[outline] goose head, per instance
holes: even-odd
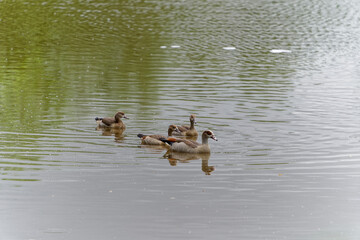
[[[121,118],[130,119],[124,114],[126,113],[119,111],[121,112],[117,112],[115,115],[115,120],[120,120]]]
[[[203,137],[208,138],[210,138],[216,141],[218,141],[214,134],[211,130],[207,130],[203,132]]]

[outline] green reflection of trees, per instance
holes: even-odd
[[[102,98],[117,100],[131,97],[141,103],[146,104],[152,101],[156,101],[156,80],[151,73],[154,64],[159,64],[153,62],[154,44],[157,40],[161,31],[161,25],[150,19],[156,19],[159,14],[153,3],[148,3],[128,1],[110,1],[106,3],[102,1],[84,1],[74,2],[50,1],[46,2],[40,1],[1,1],[0,6],[0,119],[6,118],[10,121],[0,121],[1,128],[6,131],[33,131],[38,130],[49,125],[53,127],[61,122],[62,117],[69,108],[76,109],[76,104],[84,102],[95,93],[101,93]],[[52,121],[40,121],[47,120],[50,116]]]
[[[6,1],[0,1],[0,138],[2,150],[0,154],[5,160],[0,166],[11,164],[11,159],[16,159],[14,165],[22,172],[21,164],[28,165],[36,164],[42,159],[41,146],[44,142],[38,133],[46,132],[48,137],[52,137],[51,133],[64,126],[68,120],[80,116],[84,118],[92,117],[99,108],[106,112],[112,113],[118,110],[120,104],[125,112],[136,104],[145,106],[157,101],[158,81],[152,72],[161,61],[157,53],[163,24],[156,21],[159,11],[154,4],[143,1],[48,1]]]

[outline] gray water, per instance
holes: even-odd
[[[67,1],[0,2],[0,239],[9,240],[37,239],[253,239],[327,240],[336,239],[360,239],[360,97],[359,46],[360,3],[356,1],[235,0],[217,1],[95,1],[76,2]],[[169,124],[188,124],[189,114],[197,114],[197,131],[212,130],[220,141],[210,141],[211,155],[199,156],[178,155],[167,157],[164,149],[142,146],[136,134],[165,133]],[[124,121],[128,129],[122,134],[96,130],[95,117],[113,116],[119,109],[131,118]]]

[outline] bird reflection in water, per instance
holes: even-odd
[[[182,153],[170,151],[167,151],[164,155],[163,157],[168,159],[169,162],[171,166],[176,166],[178,162],[183,163],[190,162],[188,161],[201,159],[202,163],[201,168],[205,175],[211,175],[211,171],[212,173],[215,169],[214,165],[213,167],[208,165],[210,156],[210,153]]]
[[[124,138],[123,133],[126,130],[124,129],[112,128],[108,128],[96,127],[96,130],[101,131],[103,136],[112,136],[112,134],[115,138],[115,142],[122,142]]]

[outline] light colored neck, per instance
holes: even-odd
[[[191,120],[190,123],[190,129],[193,130],[194,128],[194,120]]]
[[[202,143],[203,145],[207,145],[208,143],[208,138],[204,133],[202,136]]]

